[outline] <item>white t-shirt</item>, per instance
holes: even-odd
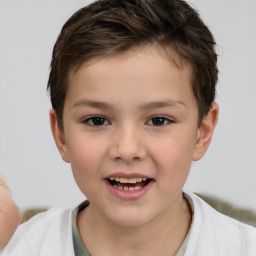
[[[256,256],[256,228],[247,225],[225,216],[219,213],[212,208],[201,199],[193,194],[187,194],[194,210],[193,217],[193,223],[190,230],[190,236],[188,240],[186,251],[184,256]],[[4,256],[74,256],[74,249],[72,235],[72,220],[71,218],[72,210],[51,209],[45,213],[39,214],[18,228],[11,240],[1,255]]]

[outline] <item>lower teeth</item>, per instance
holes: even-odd
[[[131,191],[138,190],[142,188],[142,186],[131,187],[127,188],[129,187],[123,187],[115,185],[114,186],[114,187],[120,189],[120,190]]]

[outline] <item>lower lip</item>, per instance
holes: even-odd
[[[105,181],[107,187],[112,194],[118,198],[124,200],[134,200],[138,199],[142,197],[150,190],[153,185],[153,180],[152,180],[145,186],[138,190],[130,191],[121,190],[113,186],[106,180]]]

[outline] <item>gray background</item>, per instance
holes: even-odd
[[[73,12],[90,2],[78,0],[0,0],[0,154],[0,173],[4,174],[11,188],[14,198],[22,209],[34,206],[63,207],[73,207],[85,198],[76,186],[71,173],[70,166],[62,161],[54,144],[50,130],[48,114],[50,103],[46,90],[52,47],[63,24]],[[194,0],[190,3],[197,8],[215,36],[218,46],[220,75],[219,79],[217,101],[220,106],[220,119],[211,145],[205,156],[201,161],[193,163],[191,173],[186,185],[186,190],[213,195],[228,200],[238,206],[244,206],[256,210],[256,187],[255,183],[256,173],[256,71],[256,0]]]

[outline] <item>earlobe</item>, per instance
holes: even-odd
[[[196,161],[202,158],[210,144],[213,134],[216,125],[218,120],[219,108],[217,104],[213,103],[211,108],[207,115],[204,117],[199,128],[198,129],[197,134],[197,138],[193,154],[193,161]]]
[[[67,148],[64,131],[61,130],[58,124],[57,117],[55,111],[52,109],[51,108],[49,115],[50,113],[50,120],[51,130],[57,147],[61,156],[64,161],[69,163],[70,162],[68,153]]]

